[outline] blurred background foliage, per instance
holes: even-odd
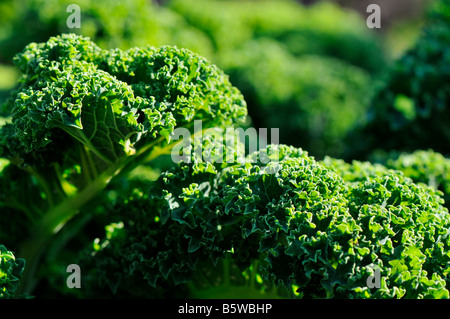
[[[327,155],[344,159],[366,159],[375,148],[403,150],[402,142],[409,139],[411,130],[404,129],[399,136],[396,129],[386,131],[386,127],[399,127],[397,108],[407,110],[416,107],[423,110],[419,96],[435,106],[433,96],[438,95],[436,109],[443,109],[448,104],[446,88],[428,90],[426,72],[423,78],[414,66],[420,63],[429,69],[432,62],[424,56],[430,54],[442,56],[441,63],[434,71],[435,84],[441,80],[440,73],[447,69],[448,50],[438,44],[449,39],[445,32],[448,21],[448,2],[441,0],[441,27],[422,36],[423,27],[430,18],[429,9],[433,0],[338,0],[334,1],[288,0],[102,0],[1,0],[0,8],[0,102],[5,100],[18,79],[12,58],[30,42],[42,42],[57,34],[71,32],[88,36],[103,48],[173,45],[190,49],[209,59],[229,74],[232,83],[242,91],[248,104],[249,114],[248,126],[259,128],[279,128],[280,138],[278,142],[304,148],[312,155],[320,159]],[[382,7],[382,29],[369,29],[366,24],[367,6],[374,3]],[[70,4],[78,4],[81,10],[81,28],[68,29],[67,19],[71,13],[66,10]],[[424,141],[419,146],[438,148],[442,141],[423,131],[430,129],[426,126],[416,134]],[[405,118],[414,117],[408,127],[420,126],[419,117],[405,110]],[[443,121],[432,133],[440,134],[445,126]],[[422,88],[430,94],[421,96]],[[413,151],[412,145],[404,150]],[[437,35],[429,39],[429,33]],[[415,135],[409,143],[415,143]]]

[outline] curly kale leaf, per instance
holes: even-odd
[[[100,293],[118,297],[131,294],[139,296],[162,297],[171,297],[178,296],[184,284],[190,282],[198,269],[209,263],[216,265],[230,247],[227,242],[228,237],[220,234],[220,226],[214,201],[223,171],[227,170],[243,159],[244,149],[242,144],[232,148],[225,140],[204,136],[193,141],[194,147],[189,161],[180,163],[176,166],[161,173],[160,177],[152,185],[142,184],[122,194],[107,215],[106,235],[95,240],[93,249],[89,249],[82,261],[83,267],[91,270],[86,277],[90,293],[94,296]],[[222,149],[223,155],[236,160],[231,163],[216,161],[206,162],[196,150],[200,147],[206,149],[211,145]]]
[[[422,161],[429,162],[429,171],[438,170],[443,165],[442,157],[433,152],[418,151],[411,154],[402,154],[392,153],[381,161],[387,166],[376,163],[354,161],[349,163],[327,157],[322,163],[339,174],[349,186],[349,192],[347,196],[350,200],[349,210],[362,226],[364,241],[361,241],[361,248],[367,246],[366,263],[372,263],[384,272],[383,289],[371,291],[362,285],[364,277],[360,277],[360,288],[355,289],[359,298],[440,298],[448,296],[447,277],[448,258],[444,252],[448,244],[448,227],[449,217],[448,210],[442,206],[446,204],[442,197],[444,193],[423,174]],[[366,269],[369,273],[374,270]]]
[[[25,266],[25,262],[23,259],[15,257],[13,252],[9,251],[4,245],[0,245],[0,299],[10,299],[15,297],[16,290],[20,284],[20,280]]]
[[[349,164],[343,160],[329,157],[327,157],[320,163],[334,170],[348,182],[357,182],[367,180],[379,176],[386,175],[389,171],[394,172],[401,173],[406,177],[412,179],[414,183],[419,184],[427,185],[440,192],[445,202],[444,204],[448,209],[450,201],[450,160],[440,153],[430,150],[417,150],[411,153],[394,151],[386,152],[376,152],[371,155],[371,161],[353,161]]]
[[[268,147],[280,160],[267,163],[255,160],[255,154],[251,154],[244,163],[229,166],[219,171],[207,171],[205,166],[184,163],[163,174],[151,192],[138,194],[118,211],[122,216],[113,223],[123,222],[124,227],[115,232],[116,236],[100,241],[94,259],[100,266],[107,255],[107,263],[115,267],[115,273],[119,273],[125,263],[126,269],[136,261],[141,266],[125,271],[123,282],[135,282],[140,278],[151,278],[148,284],[158,287],[158,281],[169,290],[181,283],[194,295],[206,295],[231,288],[225,274],[232,268],[245,278],[250,272],[260,280],[263,291],[271,286],[286,287],[291,297],[316,298],[448,298],[449,234],[450,216],[445,208],[439,192],[430,187],[416,184],[396,170],[374,170],[351,181],[345,180],[336,173],[335,169],[324,166],[301,150],[281,145]],[[381,280],[379,288],[370,288],[367,281],[377,268],[380,272]],[[133,212],[141,216],[128,219],[129,214],[124,207],[139,207]],[[208,285],[198,283],[206,278],[212,279]],[[108,280],[108,271],[102,271],[104,280]],[[148,225],[140,219],[145,217],[153,225]],[[199,294],[199,287],[205,289],[205,294]]]
[[[241,119],[246,115],[245,105],[239,92],[233,88],[224,74],[204,59],[187,50],[170,47],[103,51],[87,39],[70,34],[52,38],[47,43],[31,44],[14,59],[22,73],[21,86],[10,102],[14,133],[25,153],[45,152],[45,147],[63,131],[80,143],[102,160],[109,163],[136,152],[136,142],[146,138],[147,144],[158,137],[168,138],[175,127],[184,126],[196,119],[211,121],[210,125],[231,125],[233,121]],[[12,156],[21,154],[7,154]]]

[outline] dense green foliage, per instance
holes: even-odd
[[[244,163],[231,165],[221,169],[213,164],[197,161],[191,164],[182,164],[163,173],[148,191],[138,189],[114,207],[111,221],[103,238],[95,240],[87,264],[94,263],[88,282],[103,295],[165,297],[232,297],[235,293],[252,298],[283,296],[306,298],[439,298],[448,297],[447,280],[450,214],[443,206],[439,193],[430,187],[419,186],[397,172],[391,171],[365,179],[344,179],[300,149],[281,145],[268,147],[273,161],[268,164],[260,163],[261,153],[249,154]],[[382,282],[380,289],[368,289],[367,280],[375,268],[381,269]]]
[[[417,45],[395,64],[385,79],[379,77],[387,63],[376,37],[358,16],[325,2],[306,8],[291,1],[265,2],[170,0],[164,5],[138,0],[125,3],[109,0],[105,3],[83,0],[83,28],[66,34],[67,0],[27,0],[28,7],[9,0],[5,14],[0,27],[0,46],[5,47],[0,58],[13,61],[21,76],[0,114],[0,298],[28,297],[109,298],[415,298],[450,298],[450,190],[449,161],[423,131],[431,128],[445,140],[444,113],[446,109],[448,0],[436,1],[429,23]],[[256,151],[235,128],[279,128],[281,144],[264,146],[259,139]],[[82,268],[82,290],[66,286],[67,266],[75,263]],[[398,128],[406,124],[419,135],[406,130],[394,137],[378,128]],[[382,152],[370,139],[390,136]],[[357,130],[365,125],[368,104],[373,108],[362,139]],[[380,287],[370,287],[369,280],[379,270]],[[432,114],[425,126],[417,122],[420,114]],[[408,125],[393,109],[397,109],[411,121]],[[28,17],[32,23],[21,26],[20,21]],[[356,154],[360,160],[343,161]],[[415,147],[408,142],[410,137],[417,140]],[[350,145],[349,136],[359,141]]]
[[[450,202],[450,159],[446,158],[441,154],[431,150],[426,151],[418,150],[411,153],[405,153],[391,152],[378,159],[382,163],[388,168],[394,169],[403,172],[404,175],[410,178],[415,182],[425,184],[443,192],[443,196],[447,207],[449,208]],[[374,158],[374,161],[378,160]]]
[[[417,184],[423,184],[441,192],[445,202],[445,206],[449,209],[450,197],[450,160],[439,153],[429,150],[418,150],[411,153],[392,151],[387,153],[383,152],[374,153],[371,157],[371,161],[360,161],[354,160],[350,164],[341,159],[332,158],[327,156],[322,162],[323,165],[337,170],[338,174],[347,181],[363,181],[370,178],[382,176],[392,171],[400,172],[406,177],[411,179]]]

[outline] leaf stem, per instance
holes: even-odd
[[[30,166],[28,166],[23,169],[32,176],[36,178],[36,179],[40,184],[43,188],[44,191],[47,196],[48,202],[50,207],[54,207],[54,199],[53,194],[48,184],[44,178],[37,172],[37,170]]]
[[[20,254],[27,262],[28,267],[26,267],[23,276],[23,285],[21,285],[21,292],[26,293],[30,293],[36,284],[34,276],[45,248],[54,234],[58,232],[65,223],[76,214],[81,207],[98,194],[109,182],[117,173],[117,169],[108,169],[96,179],[77,194],[68,198],[47,212],[36,227],[30,238],[23,243]]]
[[[81,171],[84,178],[84,182],[86,183],[90,183],[92,179],[88,168],[86,152],[83,145],[80,144],[79,147],[80,153],[81,167]]]
[[[27,266],[24,271],[22,284],[19,288],[19,293],[30,293],[34,288],[37,283],[37,279],[35,275],[43,254],[51,241],[52,237],[63,227],[65,223],[76,215],[82,207],[92,199],[107,186],[111,179],[120,174],[126,174],[142,163],[152,160],[160,156],[168,153],[175,143],[169,143],[162,147],[155,147],[163,142],[164,138],[160,137],[151,142],[139,149],[137,153],[113,164],[99,175],[96,171],[86,171],[90,166],[94,166],[92,160],[86,152],[86,149],[81,149],[82,168],[87,179],[88,184],[77,193],[71,196],[64,198],[58,205],[54,205],[53,200],[50,209],[43,217],[36,226],[30,237],[22,243],[20,254],[27,262]],[[29,172],[37,177],[50,197],[50,190],[44,179],[33,170]],[[228,276],[224,277],[229,281],[229,268],[228,271]],[[91,173],[97,178],[91,179]]]

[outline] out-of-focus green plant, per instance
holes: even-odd
[[[332,3],[320,3],[306,7],[294,1],[186,1],[173,0],[168,2],[168,7],[182,15],[187,21],[207,34],[215,47],[215,61],[230,76],[232,81],[243,93],[248,105],[251,122],[256,128],[279,128],[279,142],[304,148],[311,154],[318,157],[326,155],[345,157],[350,151],[347,147],[347,137],[353,134],[354,129],[362,125],[378,76],[387,64],[380,40],[357,14],[343,9]]]
[[[450,133],[448,122],[450,115],[450,73],[449,69],[450,59],[450,17],[449,13],[450,2],[446,0],[433,1],[427,21],[415,46],[409,50],[393,65],[382,86],[375,95],[368,114],[368,122],[363,130],[363,134],[357,138],[355,149],[361,148],[363,156],[367,156],[376,148],[411,152],[417,149],[432,149],[445,155],[450,153]]]
[[[121,1],[115,0],[98,1],[90,0],[82,0],[74,2],[69,0],[8,0],[7,8],[15,12],[0,20],[0,60],[4,63],[11,63],[14,55],[22,51],[26,45],[32,42],[42,42],[47,41],[49,37],[69,32],[92,38],[101,47],[106,49],[113,48],[130,49],[130,47],[150,45],[154,46],[171,45],[189,49],[208,57],[212,54],[210,40],[200,31],[187,24],[181,16],[166,8],[156,5],[152,1],[142,0]],[[66,9],[72,4],[79,6],[81,16],[80,28],[69,28],[66,21],[73,12]]]
[[[19,75],[17,69],[13,66],[8,65],[0,64],[0,75],[1,73],[0,80],[0,126],[2,122],[1,116],[7,116],[7,111],[6,113],[2,110],[2,106],[17,83],[18,77]]]
[[[259,128],[279,128],[279,142],[301,147],[316,157],[322,157],[326,155],[341,157],[350,152],[346,145],[347,136],[364,123],[363,119],[373,91],[371,77],[366,71],[335,58],[316,55],[305,55],[300,58],[295,58],[278,43],[267,38],[248,42],[239,49],[228,52],[225,67],[233,84],[240,88],[245,97],[253,125]]]
[[[386,59],[380,38],[367,27],[364,20],[356,13],[342,8],[330,2],[322,2],[306,7],[295,1],[288,0],[276,1],[243,1],[233,0],[229,1],[213,0],[172,0],[167,2],[169,8],[180,14],[192,25],[205,32],[211,39],[217,52],[225,52],[238,48],[244,43],[252,39],[265,38],[273,39],[283,44],[288,51],[295,56],[300,56],[304,54],[317,54],[335,57],[360,67],[373,73],[377,73],[383,69]],[[224,67],[218,59],[218,64]]]

